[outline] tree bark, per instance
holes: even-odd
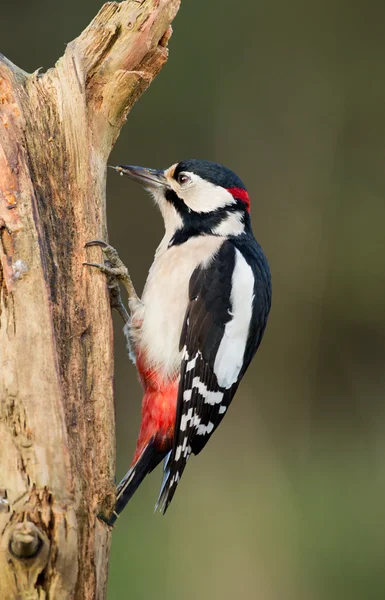
[[[89,239],[107,239],[105,203],[106,161],[129,111],[166,61],[170,24],[179,7],[179,0],[141,0],[105,4],[87,29],[69,45],[55,67],[44,73],[27,74],[1,56],[0,61],[0,462],[0,599],[105,599],[110,539],[110,528],[97,519],[98,512],[114,503],[115,438],[113,392],[113,349],[109,300],[104,276],[82,266],[83,260],[101,260],[98,248],[83,249]]]

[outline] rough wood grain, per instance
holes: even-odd
[[[110,539],[110,529],[95,518],[102,505],[114,502],[115,437],[114,429],[112,332],[109,305],[104,278],[82,267],[82,260],[99,258],[96,248],[85,253],[84,242],[97,238],[106,239],[105,197],[106,160],[131,107],[165,63],[171,22],[178,9],[180,0],[145,0],[105,4],[84,32],[68,45],[64,56],[46,73],[27,74],[2,57],[0,61],[0,457],[0,599],[101,599],[105,597]]]

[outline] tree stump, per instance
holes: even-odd
[[[100,259],[98,248],[83,249],[88,239],[107,239],[105,200],[107,158],[130,109],[165,63],[171,22],[179,7],[179,0],[142,0],[105,4],[87,29],[67,47],[65,54],[47,73],[28,74],[0,56],[0,451],[0,599],[105,599],[111,529],[97,519],[98,511],[114,503],[115,437],[113,390],[113,347],[109,300],[104,277],[82,266],[82,261]]]

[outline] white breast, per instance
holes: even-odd
[[[150,270],[142,298],[143,306],[141,315],[143,319],[141,329],[137,338],[141,350],[145,355],[150,366],[162,372],[166,378],[175,376],[180,367],[181,355],[179,348],[180,337],[188,301],[189,280],[196,267],[201,263],[208,264],[223,243],[223,239],[213,236],[199,236],[188,240],[183,244],[168,249],[163,240],[156,254],[154,262]]]

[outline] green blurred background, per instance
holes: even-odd
[[[121,162],[161,168],[185,158],[203,158],[226,164],[241,176],[250,191],[254,232],[268,255],[273,277],[273,307],[263,344],[238,393],[228,416],[203,453],[190,462],[172,506],[165,517],[152,513],[161,479],[160,470],[148,477],[120,519],[113,536],[108,599],[229,600],[235,598],[262,600],[385,599],[385,427],[384,400],[385,378],[385,172],[385,2],[377,1],[326,0],[322,2],[184,0],[174,26],[169,62],[133,110],[110,158],[112,165]],[[102,3],[89,0],[16,0],[2,3],[0,25],[1,51],[24,70],[47,69],[63,52],[66,44],[86,26]],[[129,267],[137,289],[141,289],[162,231],[162,221],[148,196],[134,184],[109,172],[108,186],[109,238]],[[120,323],[116,320],[116,386],[119,477],[130,462],[139,425],[141,392],[134,369],[126,357]]]

